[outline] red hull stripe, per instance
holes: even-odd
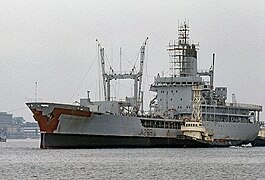
[[[53,133],[54,130],[56,130],[59,122],[59,117],[64,114],[66,115],[70,115],[86,117],[90,117],[92,114],[92,112],[77,110],[67,109],[57,108],[53,108],[55,109],[51,112],[50,117],[45,116],[47,115],[42,115],[42,111],[39,111],[35,109],[31,109],[34,115],[33,116],[38,123],[41,132]]]

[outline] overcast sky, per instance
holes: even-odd
[[[98,65],[96,39],[99,39],[106,50],[108,61],[113,64],[113,68],[119,70],[119,48],[122,47],[123,71],[128,65],[128,60],[135,61],[135,57],[143,41],[148,36],[144,84],[146,103],[154,95],[147,92],[153,77],[159,73],[168,71],[169,59],[166,49],[169,42],[177,38],[178,21],[189,20],[191,38],[195,44],[199,41],[198,63],[199,69],[208,69],[211,65],[212,53],[216,52],[215,81],[215,86],[227,86],[229,99],[231,102],[231,94],[235,93],[238,102],[265,105],[265,1],[261,0],[249,1],[240,0],[236,1],[207,1],[147,0],[121,0],[111,1],[99,0],[95,1],[53,0],[27,0],[9,1],[0,0],[0,66],[1,96],[0,111],[7,111],[15,116],[22,116],[28,121],[34,121],[30,112],[24,103],[33,100],[35,96],[35,82],[38,82],[37,91],[37,98],[42,101],[63,102],[67,103],[76,101],[81,97],[86,97],[86,91],[90,89],[92,101],[99,98],[98,88],[99,70]]]

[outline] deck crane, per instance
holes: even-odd
[[[134,81],[134,94],[132,98],[127,98],[128,102],[131,104],[132,110],[132,115],[138,115],[138,112],[140,108],[142,100],[141,90],[142,86],[142,81],[143,69],[145,54],[145,49],[148,38],[149,37],[147,37],[140,49],[140,68],[138,72],[135,72],[135,67],[133,67],[132,71],[129,73],[115,73],[112,69],[112,73],[107,73],[106,74],[105,69],[104,49],[97,40],[100,56],[101,65],[102,71],[103,85],[104,91],[105,101],[110,101],[110,81],[112,80],[125,79],[133,79]]]
[[[143,97],[141,97],[142,85],[142,80],[143,70],[145,55],[145,49],[148,38],[149,37],[147,37],[140,49],[140,54],[141,52],[140,59],[140,69],[138,73],[139,78],[139,82],[138,97],[137,103],[136,112],[138,112],[140,108],[141,102],[143,99]]]
[[[104,53],[104,49],[101,45],[97,39],[96,41],[98,42],[98,46],[100,55],[101,63],[102,72],[103,84],[103,88],[105,101],[107,100],[106,89],[106,79],[107,75],[105,71],[105,64],[104,55],[105,57]]]

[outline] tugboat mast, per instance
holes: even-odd
[[[196,122],[200,122],[201,124],[202,120],[202,115],[201,98],[201,86],[199,85],[195,85],[192,87],[193,95],[193,109],[192,114],[191,121]]]

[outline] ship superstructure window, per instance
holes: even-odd
[[[249,110],[247,109],[238,109],[238,107],[228,106],[230,107],[223,107],[225,106],[220,107],[206,106],[202,106],[203,118],[204,119],[207,121],[225,122],[244,123],[250,123],[248,117],[249,119]]]
[[[180,129],[182,124],[184,123],[182,122],[172,121],[150,120],[141,119],[141,123],[143,127],[150,128],[157,128],[172,129]]]

